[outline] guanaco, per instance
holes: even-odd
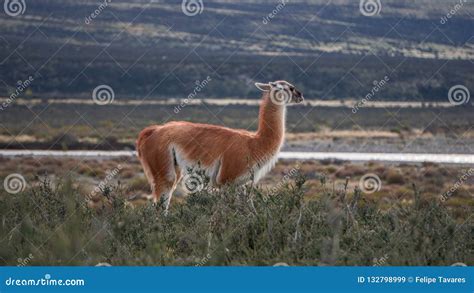
[[[167,212],[173,192],[183,177],[191,170],[200,169],[202,175],[207,177],[211,186],[219,186],[229,183],[245,183],[249,181],[258,182],[276,163],[278,154],[284,141],[286,108],[287,104],[301,103],[304,99],[302,93],[287,81],[276,81],[267,83],[255,83],[255,86],[263,92],[260,104],[258,130],[254,132],[206,124],[201,124],[182,121],[168,123],[161,125],[154,125],[147,127],[140,132],[136,144],[139,159],[152,190],[152,197],[155,202],[163,201]],[[194,189],[199,182],[190,183]]]

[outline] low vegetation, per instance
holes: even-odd
[[[304,177],[296,176],[292,181],[270,190],[248,186],[240,187],[230,186],[217,190],[206,188],[187,197],[180,203],[172,204],[169,214],[164,216],[161,204],[132,205],[125,200],[123,185],[102,188],[100,208],[90,208],[87,203],[87,195],[69,179],[55,185],[46,180],[15,195],[0,192],[0,259],[6,265],[94,265],[101,263],[116,265],[274,265],[280,263],[291,265],[451,265],[459,262],[473,265],[473,223],[468,214],[465,219],[458,219],[439,201],[425,199],[415,186],[411,189],[412,202],[398,203],[383,208],[375,201],[368,198],[358,189],[349,190],[348,184],[336,189],[321,176],[319,193],[310,199],[306,198],[307,189]]]
[[[234,128],[256,130],[257,126],[258,107],[254,106],[235,105],[219,106],[212,105],[202,106],[188,105],[177,114],[173,112],[175,105],[143,105],[134,107],[132,112],[128,106],[110,105],[101,108],[95,105],[51,104],[43,103],[36,105],[10,105],[0,116],[0,147],[20,149],[24,147],[36,149],[116,149],[133,148],[137,135],[144,127],[154,124],[161,124],[171,121],[188,121],[214,124]],[[473,137],[474,114],[472,106],[445,108],[435,107],[413,108],[371,108],[363,107],[355,114],[351,112],[352,104],[348,103],[339,107],[329,107],[293,106],[288,110],[287,121],[287,132],[292,133],[303,133],[345,131],[352,132],[383,131],[392,133],[404,140],[415,140],[422,135],[432,136],[441,135],[441,139],[437,144],[443,145],[445,138],[469,139]],[[38,113],[42,123],[32,123],[31,111]],[[375,135],[370,135],[366,140],[372,141]],[[308,100],[315,98],[307,95]],[[469,144],[468,140],[464,144]]]

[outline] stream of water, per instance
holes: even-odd
[[[401,153],[364,153],[342,152],[281,152],[278,156],[282,159],[311,160],[319,160],[334,159],[346,161],[357,161],[361,162],[372,161],[410,163],[419,163],[426,162],[437,163],[474,165],[474,154],[435,154]],[[95,158],[130,157],[136,156],[136,151],[102,151],[80,150],[66,151],[44,150],[0,150],[0,156],[10,157],[21,156],[44,157],[56,157]]]

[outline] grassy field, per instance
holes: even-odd
[[[229,127],[253,130],[257,129],[258,107],[238,105],[218,106],[204,106],[186,105],[179,113],[174,113],[175,106],[153,105],[129,106],[109,105],[105,106],[89,105],[54,104],[43,103],[34,105],[10,105],[0,116],[0,143],[15,144],[17,148],[22,148],[20,144],[33,148],[38,148],[27,145],[32,142],[44,142],[48,147],[54,144],[60,148],[72,148],[79,143],[103,144],[98,149],[111,148],[118,142],[122,142],[133,148],[137,133],[146,126],[180,120],[220,125]],[[389,132],[403,138],[423,134],[457,138],[474,138],[472,127],[474,119],[472,106],[445,108],[430,107],[420,108],[361,108],[354,114],[350,106],[332,107],[294,106],[288,109],[287,122],[287,133],[293,133],[349,131],[380,131]],[[369,135],[371,140],[377,135]]]
[[[468,169],[430,164],[416,165],[351,164],[339,162],[301,162],[283,161],[256,187],[246,186],[242,187],[228,186],[219,190],[204,187],[195,193],[184,197],[179,191],[173,200],[169,214],[165,218],[161,204],[154,206],[139,200],[127,201],[130,196],[149,192],[136,160],[129,159],[77,161],[73,159],[2,159],[2,178],[13,172],[22,173],[28,185],[21,193],[13,194],[0,190],[0,261],[5,265],[94,265],[104,262],[114,265],[273,265],[281,262],[290,265],[449,265],[459,262],[473,265],[473,199],[474,183],[471,177],[457,185]],[[371,173],[380,177],[382,187],[375,191],[360,191],[361,176]],[[440,199],[453,185],[458,187],[444,200]]]

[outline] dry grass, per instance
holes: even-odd
[[[366,196],[378,202],[386,200],[392,201],[407,200],[412,198],[412,184],[416,184],[426,198],[438,200],[442,194],[450,189],[469,168],[456,166],[449,166],[434,164],[385,164],[372,162],[366,163],[352,163],[327,160],[318,162],[314,161],[304,161],[280,160],[274,169],[258,184],[265,189],[270,189],[281,182],[292,178],[293,171],[298,170],[307,180],[305,197],[309,199],[316,197],[322,190],[320,179],[323,177],[337,188],[346,184],[346,179],[349,190],[358,187],[362,176],[373,173],[381,179],[381,189]],[[81,185],[84,190],[91,190],[106,178],[107,174],[121,165],[119,173],[110,180],[110,184],[121,184],[124,188],[124,196],[129,197],[140,196],[149,194],[150,190],[139,163],[135,158],[93,159],[82,160],[70,158],[41,158],[35,159],[26,157],[13,159],[0,157],[0,179],[12,173],[19,173],[23,175],[30,186],[37,185],[40,179],[46,177],[56,182],[70,178],[74,178],[75,184]],[[455,208],[460,215],[472,213],[474,205],[474,178],[470,177],[453,194],[450,199],[444,203],[447,207]],[[181,190],[176,190],[177,197],[185,193]]]

